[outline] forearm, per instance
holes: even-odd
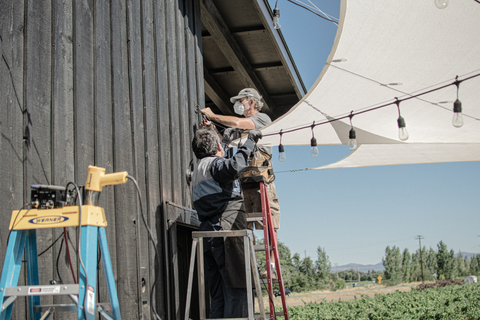
[[[220,115],[212,113],[208,114],[208,118],[212,121],[219,123],[228,127],[243,129],[255,129],[255,125],[252,120],[251,120],[247,118],[241,118],[233,116]]]

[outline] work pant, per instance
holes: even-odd
[[[262,213],[261,193],[259,188],[245,188],[242,190],[244,198],[245,211],[247,214],[252,213]],[[272,182],[268,184],[265,184],[269,201],[271,212],[273,224],[275,230],[280,230],[280,209],[278,197],[276,193],[276,189],[274,183]],[[256,222],[249,222],[247,228],[253,230],[255,224],[255,229],[263,229],[263,223],[258,221]]]
[[[245,288],[229,288],[225,286],[225,256],[223,240],[222,238],[216,238],[214,243],[208,250],[204,252],[204,256],[205,274],[210,293],[210,309],[209,318],[244,318],[248,317],[247,293]]]

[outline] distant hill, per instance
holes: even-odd
[[[379,263],[372,265],[365,265],[353,263],[348,264],[339,266],[332,266],[331,271],[332,272],[338,272],[346,270],[354,269],[355,271],[359,270],[361,272],[367,272],[370,270],[379,271],[383,271],[385,270],[383,265],[381,261]]]
[[[352,263],[344,265],[339,266],[335,266],[333,265],[331,269],[331,272],[338,272],[352,269],[356,271],[358,270],[361,272],[368,272],[369,270],[380,271],[384,271],[385,269],[381,261],[379,263],[372,265],[367,265]],[[462,252],[462,257],[468,256],[470,259],[474,256],[478,255],[480,253],[476,253]],[[455,257],[459,256],[456,252]]]

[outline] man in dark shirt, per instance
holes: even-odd
[[[192,142],[192,148],[199,162],[192,175],[193,194],[194,206],[201,222],[200,231],[240,230],[246,228],[246,216],[238,178],[243,170],[248,167],[249,157],[262,133],[258,130],[252,130],[243,146],[239,148],[236,154],[230,159],[224,158],[224,152],[216,132],[209,129],[198,129]],[[235,238],[216,238],[204,238],[205,272],[211,299],[211,306],[209,318],[241,318],[247,316],[246,282],[239,283],[238,279],[246,279],[241,276],[245,274],[243,248]]]

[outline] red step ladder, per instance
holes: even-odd
[[[255,251],[265,250],[267,279],[266,280],[268,288],[270,313],[270,319],[275,319],[275,316],[284,316],[284,320],[289,320],[285,291],[281,269],[280,260],[278,250],[277,242],[273,225],[270,204],[266,185],[265,185],[263,176],[253,176],[249,177],[242,177],[240,180],[242,184],[242,188],[258,188],[259,186],[262,206],[261,220],[263,222],[264,240],[264,249],[255,249]],[[272,276],[270,251],[273,251],[273,258],[275,265],[281,297],[283,309],[283,312],[275,312],[273,301],[274,294],[273,289],[273,284],[275,280],[272,280]],[[247,213],[247,222],[251,222],[260,221],[260,217],[259,214],[253,213]]]

